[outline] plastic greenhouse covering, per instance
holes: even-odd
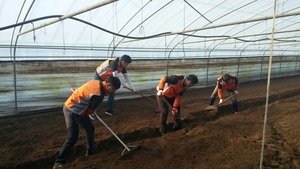
[[[108,0],[98,1],[94,0],[76,1],[71,0],[65,1],[54,0],[48,1],[22,0],[2,0],[0,4],[1,13],[0,18],[0,34],[1,60],[11,60],[14,55],[17,60],[44,59],[91,59],[122,54],[126,51],[130,51],[132,56],[136,58],[158,58],[169,57],[178,58],[221,57],[269,55],[270,45],[272,37],[272,29],[274,29],[274,42],[273,49],[274,55],[298,55],[299,19],[299,12],[300,2],[292,0],[246,0],[242,1],[228,0],[167,0],[163,1],[155,0]],[[275,24],[273,28],[273,16]]]
[[[300,2],[295,0],[201,0],[87,0],[81,1],[69,0],[65,1],[59,0],[38,1],[34,0],[1,0],[0,5],[0,73],[0,101],[1,106],[0,115],[7,115],[59,107],[69,95],[69,88],[77,87],[93,77],[95,69],[103,59],[129,54],[134,59],[130,76],[135,86],[140,90],[151,95],[156,84],[162,74],[169,74],[178,73],[185,74],[193,72],[198,76],[200,82],[197,87],[205,87],[215,84],[215,77],[227,72],[235,73],[242,81],[248,81],[267,78],[272,72],[272,77],[276,77],[296,75],[300,73],[299,58],[299,40]],[[127,92],[121,89],[119,95]],[[270,70],[270,62],[274,67]]]

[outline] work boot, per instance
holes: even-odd
[[[211,106],[214,104],[215,98],[211,97],[213,98],[210,98],[209,103],[210,107]]]
[[[53,165],[53,169],[56,169],[61,168],[65,165],[64,164],[59,162],[55,162],[54,167]]]
[[[112,116],[116,116],[114,115],[117,113],[113,112],[113,110],[106,110],[105,114]]]
[[[159,130],[160,134],[161,132],[161,136],[164,136],[167,132],[160,129]]]
[[[237,102],[233,102],[232,104],[233,112],[237,113],[238,111],[238,103]]]
[[[87,154],[86,152],[85,157],[89,157],[90,156],[94,154],[92,153],[93,154],[88,153]]]
[[[174,127],[173,128],[174,131],[177,131],[183,128],[180,126],[176,126]]]

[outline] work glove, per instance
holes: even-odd
[[[132,89],[132,92],[137,93],[137,90],[132,86],[129,87]]]
[[[234,92],[235,95],[238,95],[238,91],[236,89]]]
[[[87,109],[86,108],[82,114],[81,113],[82,116],[94,114],[96,113],[96,110],[92,110],[88,108]]]
[[[158,96],[162,96],[162,92],[164,92],[162,90],[158,90],[157,95]]]
[[[178,109],[174,107],[172,109],[172,113],[175,117],[177,115],[178,111]]]
[[[76,88],[71,88],[70,90],[70,94],[73,94],[75,92]]]
[[[96,118],[96,110],[95,113],[91,114],[89,114],[89,117],[93,122]]]
[[[219,104],[222,104],[223,103],[223,99],[220,99],[219,102]]]
[[[85,110],[85,113],[90,115],[96,113],[96,110],[92,110],[88,108]]]

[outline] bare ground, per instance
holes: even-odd
[[[213,88],[197,89],[189,89],[185,94],[182,101],[182,117],[184,124],[184,129],[161,136],[158,131],[159,123],[159,113],[155,102],[143,97],[141,98],[115,101],[117,116],[111,117],[104,115],[103,104],[97,111],[99,116],[118,136],[127,146],[138,145],[138,148],[119,158],[124,148],[121,143],[117,140],[101,122],[97,120],[93,122],[96,129],[97,154],[85,158],[84,130],[81,130],[80,137],[71,154],[64,168],[114,169],[127,168],[197,168],[201,169],[224,168],[259,168],[260,161],[265,111],[267,80],[241,83],[238,96],[240,112],[233,115],[230,102],[227,102],[216,110],[206,112],[205,108]],[[0,119],[0,168],[36,168],[47,169],[52,167],[59,150],[66,137],[65,124],[62,111],[43,114],[5,118]],[[269,102],[267,118],[265,146],[263,160],[263,168],[300,168],[300,125],[299,121],[300,111],[300,76],[295,76],[271,80]],[[169,124],[171,124],[173,119],[169,118]]]

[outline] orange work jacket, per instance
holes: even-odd
[[[68,98],[64,104],[71,112],[80,115],[85,115],[86,111],[86,109],[90,109],[95,110],[98,105],[102,102],[104,96],[107,96],[106,90],[107,91],[106,86],[105,88],[106,81],[103,81],[102,86],[103,92],[101,89],[100,80],[91,80],[86,83],[74,91],[70,97]],[[96,103],[96,105],[94,104],[92,103]]]
[[[228,83],[225,83],[223,80],[222,76],[219,77],[217,82],[218,88],[218,96],[221,100],[223,97],[223,90],[237,90],[239,86],[239,82],[237,77],[233,74],[229,74],[230,79]]]
[[[169,98],[175,98],[174,102],[172,106],[176,108],[178,108],[179,105],[183,94],[186,90],[187,88],[188,87],[184,85],[185,80],[185,76],[181,75],[172,75],[170,76],[161,78],[159,83],[157,87],[157,90],[163,90],[163,91],[162,95]]]
[[[119,73],[122,72],[123,74],[128,72],[127,71],[126,69],[122,67],[120,59],[118,57],[116,58],[112,58],[108,59],[101,64],[96,68],[96,72],[102,80],[106,80],[108,76],[113,76],[113,72],[116,71]]]

